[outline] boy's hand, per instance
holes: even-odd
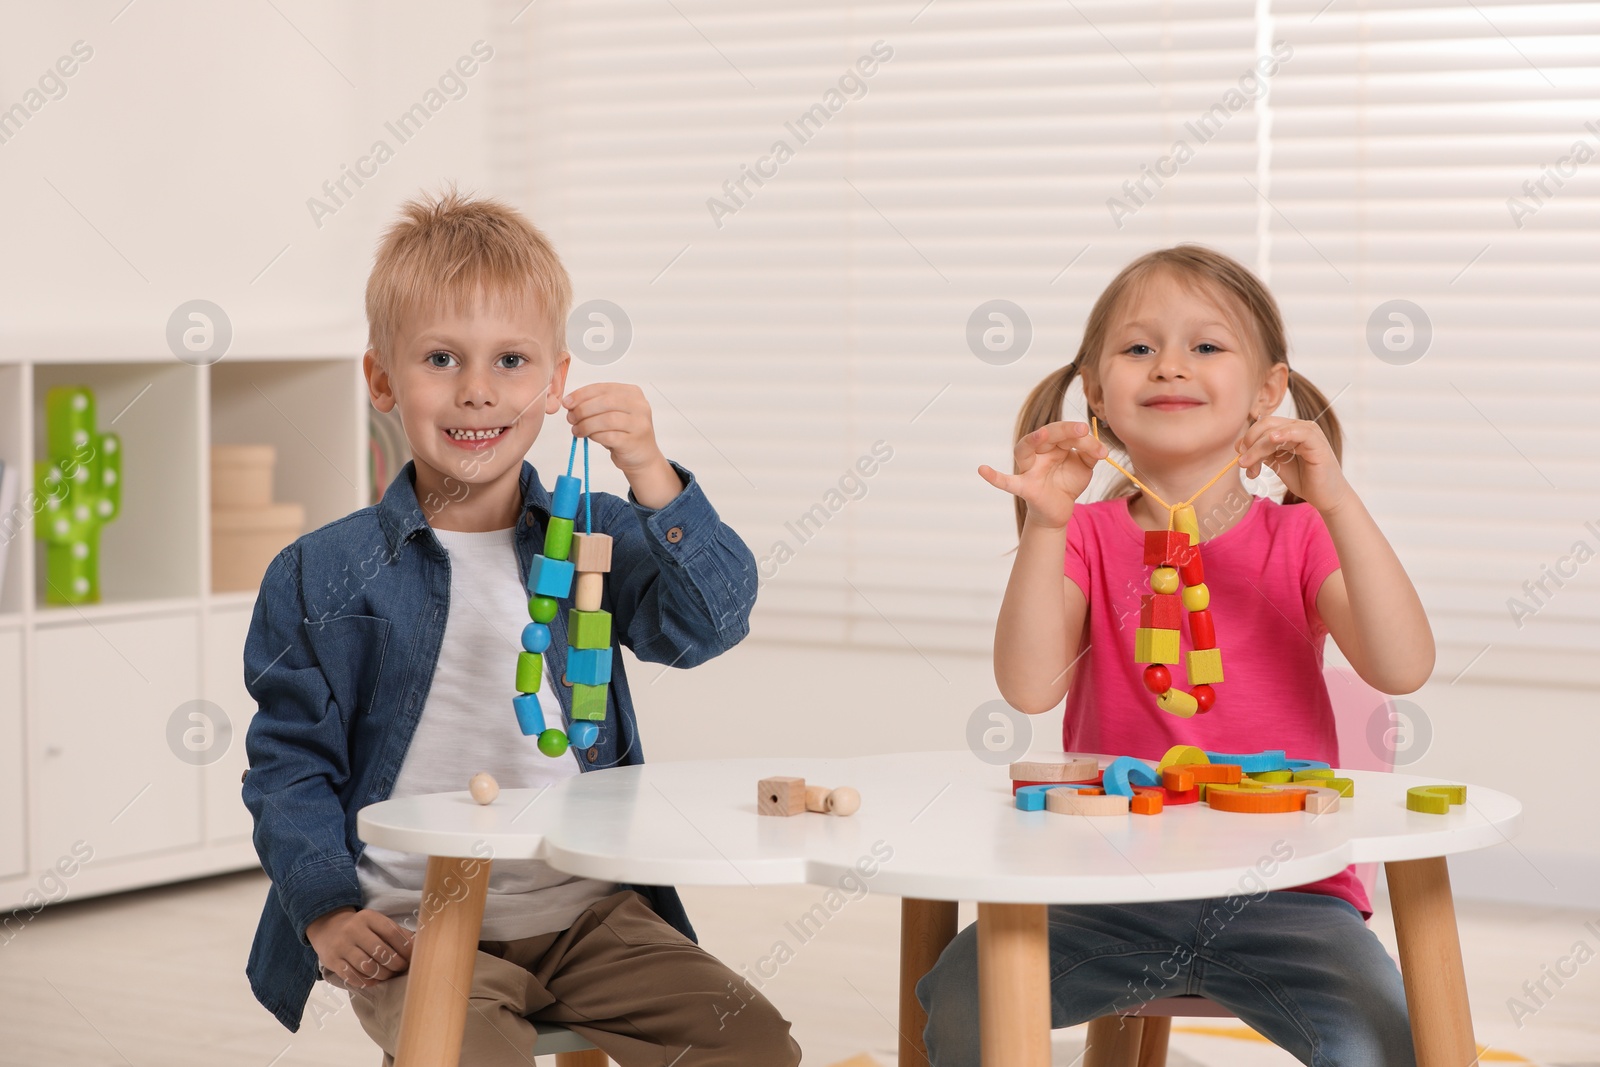
[[[306,933],[322,966],[341,978],[351,989],[364,989],[393,977],[407,968],[411,951],[413,934],[383,913],[368,909],[358,910],[346,907],[321,916],[307,926]]]
[[[1272,468],[1290,491],[1322,512],[1326,512],[1345,498],[1350,488],[1332,448],[1320,426],[1313,421],[1270,416],[1253,423],[1235,445],[1240,454],[1237,462],[1251,478],[1258,476],[1262,463]]]
[[[627,477],[636,499],[641,505],[654,509],[662,508],[681,491],[683,483],[666,459],[656,441],[650,407],[641,389],[631,384],[605,382],[583,386],[562,398],[574,435],[594,440],[609,451],[613,463]]]
[[[1014,451],[1017,474],[1003,474],[986,465],[979,466],[979,474],[991,484],[1023,499],[1027,504],[1027,522],[1045,527],[1058,528],[1066,526],[1077,498],[1088,486],[1096,464],[1110,454],[1108,448],[1093,437],[1089,425],[1079,422],[1057,422],[1046,425],[1019,440]]]

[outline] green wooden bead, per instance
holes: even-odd
[[[550,728],[545,730],[539,735],[537,742],[538,749],[545,755],[552,758],[561,756],[568,750],[568,740],[566,734],[558,729]]]
[[[535,596],[529,599],[528,605],[530,617],[536,622],[547,624],[553,620],[559,609],[558,603],[554,598]]]
[[[574,521],[570,519],[551,517],[547,526],[544,545],[544,555],[551,559],[563,561],[569,560],[574,530]]]
[[[583,611],[574,609],[569,612],[568,641],[569,647],[577,649],[602,649],[611,647],[611,613],[604,611]]]
[[[1333,770],[1329,768],[1307,768],[1293,771],[1293,782],[1311,782],[1315,784],[1320,784],[1317,780],[1326,779],[1331,779],[1335,777]]]
[[[518,654],[516,677],[516,687],[519,693],[533,693],[539,690],[543,667],[541,654],[523,651]]]
[[[572,687],[572,708],[571,717],[575,720],[603,721],[606,716],[607,684],[593,686],[576,683]]]

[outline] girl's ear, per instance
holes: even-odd
[[[1251,413],[1252,421],[1257,421],[1276,411],[1281,404],[1287,392],[1289,375],[1289,368],[1287,362],[1274,362],[1270,366],[1261,386]]]

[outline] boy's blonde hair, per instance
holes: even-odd
[[[1075,360],[1050,374],[1032,390],[1020,411],[1015,431],[1016,440],[1061,418],[1062,405],[1069,386],[1076,377],[1094,374],[1117,310],[1134,297],[1156,272],[1164,272],[1217,298],[1224,310],[1244,328],[1243,341],[1261,357],[1263,372],[1276,364],[1288,364],[1287,336],[1276,301],[1259,279],[1236,259],[1200,245],[1184,244],[1147,253],[1127,265],[1104,290],[1089,313]],[[1326,396],[1298,371],[1290,367],[1287,386],[1299,419],[1314,421],[1321,427],[1338,461],[1342,459],[1343,431]],[[1106,495],[1107,500],[1139,494],[1136,485],[1121,475]],[[1101,439],[1114,449],[1127,450],[1110,426],[1100,423]],[[1025,520],[1027,504],[1019,497],[1014,499],[1016,524],[1020,536]],[[1301,503],[1301,499],[1286,488],[1282,504]]]
[[[458,314],[470,311],[480,286],[487,299],[503,309],[513,309],[529,299],[539,302],[558,353],[565,350],[565,324],[572,298],[570,278],[548,238],[514,208],[496,199],[464,196],[453,186],[435,197],[425,194],[402,204],[399,217],[382,236],[366,289],[365,305],[369,326],[368,347],[376,350],[379,364],[387,370],[392,366],[393,346],[403,315],[416,309],[449,306]]]

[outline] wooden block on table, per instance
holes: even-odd
[[[570,558],[579,573],[607,573],[611,568],[613,543],[610,535],[599,533],[574,533]]]
[[[1238,764],[1245,773],[1286,769],[1289,765],[1284,750],[1269,750],[1248,754],[1235,754],[1214,752],[1207,750],[1206,755],[1212,763],[1229,763]]]
[[[1133,796],[1133,784],[1156,788],[1161,784],[1160,774],[1148,764],[1133,757],[1119,756],[1103,769],[1102,776],[1105,793],[1110,794]]]
[[[1193,649],[1186,653],[1186,671],[1188,680],[1191,685],[1212,685],[1224,682],[1220,650],[1215,648]]]
[[[1195,788],[1196,782],[1191,768],[1183,765],[1174,765],[1161,770],[1161,784],[1164,788],[1176,792],[1184,792]]]
[[[1178,629],[1161,629],[1145,627],[1136,628],[1135,662],[1142,664],[1154,663],[1171,664],[1179,661],[1180,642]]]
[[[1091,795],[1104,795],[1104,790],[1097,785],[1082,783],[1039,783],[1032,785],[1022,785],[1014,790],[1014,805],[1018,810],[1029,811],[1044,810],[1045,804],[1044,797],[1053,790],[1063,790],[1074,791]]]
[[[1112,794],[1093,794],[1083,790],[1060,788],[1045,793],[1045,809],[1058,814],[1092,816],[1127,815],[1130,810],[1130,797]]]
[[[1182,597],[1176,594],[1141,594],[1140,599],[1141,606],[1138,627],[1150,629],[1167,629],[1175,631],[1179,630],[1183,615]]]
[[[1288,784],[1294,781],[1293,773],[1289,770],[1260,771],[1247,776],[1258,782],[1272,784]]]
[[[1408,810],[1422,813],[1437,814],[1447,814],[1451,805],[1464,803],[1466,796],[1466,786],[1459,784],[1439,784],[1408,788],[1406,798],[1406,806]]]
[[[758,813],[762,815],[781,816],[799,815],[805,811],[805,797],[806,787],[804,778],[779,776],[758,780]]]
[[[582,611],[601,611],[604,580],[604,575],[597,572],[579,572],[576,576],[573,599],[575,609]]]
[[[572,686],[572,696],[571,719],[578,720],[603,721],[606,715],[608,685],[604,683],[593,685],[575,682]]]
[[[1147,790],[1142,788],[1134,793],[1129,803],[1129,811],[1134,814],[1153,815],[1162,813],[1163,808],[1163,795],[1159,789],[1153,790]]]
[[[1302,810],[1305,806],[1305,798],[1309,790],[1301,788],[1271,788],[1252,782],[1249,787],[1243,783],[1237,785],[1215,784],[1206,789],[1206,802],[1212,809],[1242,813],[1279,813]]]
[[[1095,778],[1099,771],[1098,760],[1091,756],[1084,756],[1068,753],[1059,759],[1018,761],[1010,764],[1010,777],[1014,780],[1023,780],[1035,782],[1080,782]]]
[[[1172,745],[1158,762],[1157,771],[1165,770],[1168,766],[1181,765],[1202,765],[1211,762],[1204,750],[1193,745]]]
[[[609,648],[611,644],[611,613],[604,611],[581,611],[575,609],[569,612],[568,643],[570,648],[579,649],[594,649]]]
[[[1340,794],[1335,789],[1312,786],[1306,795],[1304,808],[1308,813],[1319,814],[1338,811],[1341,803]]]

